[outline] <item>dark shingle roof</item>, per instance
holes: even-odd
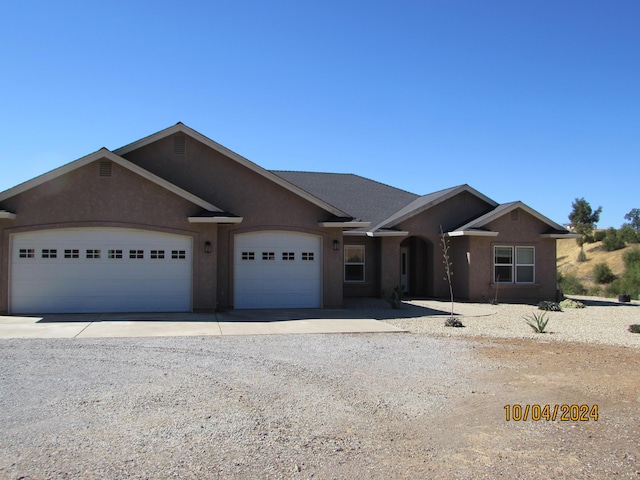
[[[418,195],[377,182],[354,174],[325,173],[288,171],[270,171],[273,173],[335,207],[351,215],[357,220],[370,221],[372,226],[381,222],[419,197]]]

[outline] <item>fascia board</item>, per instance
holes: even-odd
[[[204,223],[227,224],[238,224],[243,221],[243,217],[229,217],[221,216],[217,217],[215,216],[213,217],[188,217],[189,223]]]
[[[326,228],[365,228],[370,226],[370,222],[362,222],[355,221],[351,222],[318,222],[318,226]]]
[[[477,231],[459,230],[455,230],[457,231],[448,232],[444,234],[449,237],[470,236],[489,237],[493,237],[498,236],[499,232],[489,231]]]
[[[565,234],[559,233],[553,233],[551,234],[541,234],[540,237],[543,238],[568,239],[566,238],[573,239],[579,238],[583,235],[580,234],[570,233]]]
[[[209,211],[218,212],[222,212],[222,210],[200,198],[119,156],[105,148],[103,148],[95,152],[23,183],[17,186],[0,193],[0,201],[10,198],[84,166],[103,158],[114,162],[123,167],[197,205]]]
[[[6,211],[2,210],[0,212],[0,219],[14,219],[18,216],[16,214]]]
[[[365,234],[369,237],[404,237],[408,236],[410,232],[408,231],[370,231]]]
[[[168,136],[173,135],[179,132],[186,134],[198,141],[218,152],[228,157],[247,168],[270,180],[280,186],[292,192],[306,200],[338,217],[349,217],[348,213],[344,212],[314,196],[280,177],[274,174],[200,133],[181,123],[179,123],[173,126],[113,151],[118,155],[124,155],[132,151],[143,147]]]

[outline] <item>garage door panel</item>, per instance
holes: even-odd
[[[40,231],[14,235],[12,239],[12,262],[10,274],[10,308],[13,313],[187,311],[191,310],[191,285],[192,281],[191,238],[185,236],[129,229],[107,228],[87,228]],[[115,250],[121,258],[109,258],[108,250]],[[72,253],[79,258],[65,258],[65,251]],[[144,258],[130,258],[130,249],[136,255],[140,254]],[[44,254],[49,256],[54,249],[56,258],[43,258]],[[178,256],[183,258],[172,258],[172,251]],[[98,253],[100,258],[90,258]],[[151,257],[152,251],[156,258]]]
[[[321,237],[295,232],[268,231],[237,235],[234,244],[234,308],[317,308],[321,306]]]

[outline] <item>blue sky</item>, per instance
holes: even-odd
[[[466,183],[499,202],[521,200],[558,223],[566,223],[574,197],[584,197],[594,207],[603,206],[599,227],[621,226],[625,213],[640,205],[637,186],[640,138],[640,3],[636,0],[467,0],[181,1],[50,2],[25,0],[4,5],[0,26],[0,191],[104,147],[115,149],[180,121],[266,168],[354,173],[420,194]]]

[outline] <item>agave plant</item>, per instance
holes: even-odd
[[[544,312],[540,314],[534,313],[524,318],[526,323],[537,333],[544,333],[547,326],[549,320]]]

